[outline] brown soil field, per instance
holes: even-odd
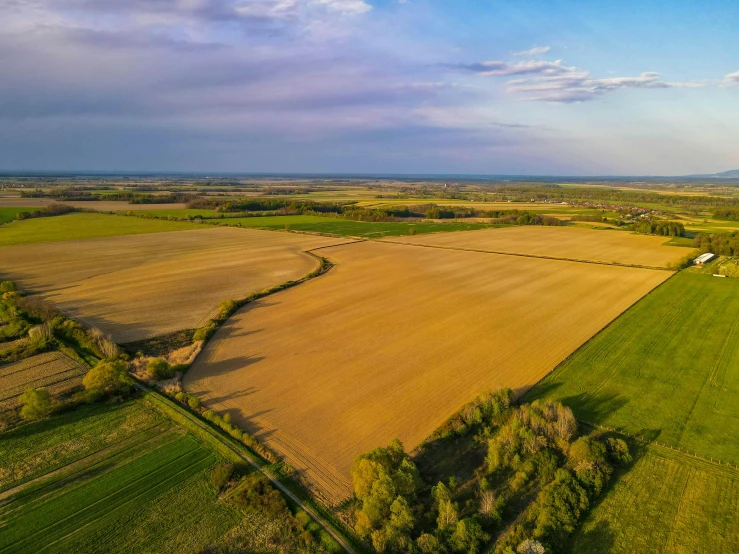
[[[53,395],[57,394],[75,387],[81,384],[85,369],[70,358],[60,352],[51,352],[41,354],[16,362],[0,366],[0,411],[11,409],[17,405],[18,397],[28,388],[45,388]]]
[[[672,274],[664,271],[420,247],[369,241],[318,250],[336,264],[326,275],[245,306],[219,329],[184,377],[185,389],[198,395],[210,408],[231,412],[233,419],[280,453],[329,499],[335,502],[350,495],[349,470],[355,456],[398,437],[411,450],[464,404],[484,391],[509,386],[521,394],[624,310]]]
[[[17,281],[22,288],[39,293],[75,318],[100,328],[122,343],[139,340],[199,326],[216,312],[220,300],[243,298],[252,292],[304,276],[318,266],[317,260],[305,253],[306,249],[343,242],[347,240],[287,233],[223,227],[49,243],[40,243],[0,248],[2,278]]]
[[[644,235],[621,231],[599,230],[576,227],[515,226],[511,227],[431,234],[420,236],[383,239],[387,241],[427,246],[546,257],[563,259],[655,267],[665,267],[691,251],[687,249],[664,245],[670,238]]]
[[[131,204],[125,201],[60,201],[46,198],[0,197],[0,207],[44,207],[56,203],[60,203],[84,209],[103,211],[146,211],[164,209],[183,209],[187,206],[183,203],[141,204]]]

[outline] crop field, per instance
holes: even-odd
[[[50,352],[41,354],[16,362],[0,366],[0,411],[14,408],[17,403],[17,398],[28,388],[34,388],[45,387],[53,396],[80,385],[86,370],[70,358],[59,352]]]
[[[27,209],[37,209],[48,206],[54,203],[61,203],[86,210],[103,211],[131,211],[176,210],[185,209],[185,204],[179,203],[147,204],[132,204],[126,201],[101,200],[79,201],[61,201],[48,198],[0,197],[0,208],[5,207],[24,207]]]
[[[691,458],[661,447],[650,447],[647,454],[636,461],[627,473],[619,477],[606,496],[593,510],[575,537],[572,551],[581,554],[651,554],[657,552],[684,554],[699,552],[734,552],[739,541],[739,530],[736,525],[736,518],[739,511],[739,473],[735,470]]]
[[[739,298],[739,280],[721,279],[688,270],[677,274],[637,304],[586,345],[531,391],[531,398],[546,396],[562,400],[582,419],[616,428],[725,462],[739,463]]]
[[[221,327],[185,376],[185,387],[214,409],[231,411],[232,417],[282,454],[326,495],[336,501],[348,495],[348,471],[355,456],[399,437],[411,450],[458,409],[481,392],[505,386],[524,392],[610,321],[671,274],[665,271],[507,256],[366,241],[318,250],[337,265],[326,275],[246,306]]]
[[[269,229],[282,229],[289,228],[290,230],[330,234],[350,237],[379,238],[387,236],[403,236],[413,234],[418,234],[483,229],[489,225],[478,223],[456,221],[447,223],[421,222],[366,222],[317,216],[297,215],[299,216],[277,216],[230,218],[219,220],[213,220],[229,225],[240,225],[246,227],[261,227]]]
[[[140,400],[119,405],[97,404],[83,407],[48,420],[20,427],[3,435],[3,448],[0,455],[0,552],[163,552],[198,552],[240,522],[239,514],[217,498],[207,479],[207,472],[217,460],[216,455],[179,427],[145,406]]]
[[[663,245],[670,237],[645,236],[622,231],[600,230],[570,227],[517,226],[500,229],[489,229],[468,233],[454,233],[421,237],[404,238],[403,242],[421,245],[557,258],[653,267],[662,267],[681,258],[690,250]]]
[[[16,280],[23,288],[40,293],[74,317],[94,325],[111,334],[119,342],[135,341],[198,326],[216,312],[220,300],[242,298],[255,291],[301,277],[318,267],[318,261],[302,251],[312,248],[337,243],[337,239],[264,231],[199,226],[194,230],[0,248],[0,257],[3,261],[0,278]],[[109,216],[117,220],[140,222],[170,223],[165,221]]]
[[[7,246],[51,242],[67,241],[127,235],[145,234],[181,230],[203,228],[196,223],[170,221],[91,213],[71,213],[65,215],[37,218],[12,222],[0,227],[0,247]]]

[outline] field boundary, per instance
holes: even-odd
[[[489,254],[540,259],[590,264],[642,269],[675,272],[675,270],[665,267],[643,265],[580,259],[537,255],[476,249],[412,243],[397,240],[385,239],[365,239],[382,243],[428,248]]]
[[[236,456],[240,460],[245,461],[256,470],[266,477],[276,488],[309,515],[349,554],[360,554],[349,543],[349,539],[345,538],[342,533],[318,514],[316,510],[306,504],[274,475],[262,461],[245,447],[226,437],[174,402],[157,392],[137,382],[136,387],[144,393],[144,399],[149,400],[153,408],[158,410],[168,417],[194,433],[198,437],[215,447],[220,452],[230,457]]]

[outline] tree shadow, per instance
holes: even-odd
[[[604,554],[612,552],[615,545],[615,535],[608,521],[601,520],[591,529],[586,532],[581,532],[577,539],[577,543],[585,547],[588,552],[596,552]],[[573,544],[573,552],[575,550]]]
[[[567,397],[560,399],[563,404],[571,408],[577,417],[591,423],[602,424],[608,416],[621,409],[629,403],[629,399],[617,393],[606,394],[600,393],[593,394],[585,392],[577,395]]]

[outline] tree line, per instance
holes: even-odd
[[[608,486],[615,466],[632,461],[627,444],[622,439],[601,435],[578,435],[578,426],[570,409],[555,401],[538,401],[517,405],[509,388],[496,392],[483,395],[468,405],[432,436],[428,443],[447,450],[453,456],[466,444],[482,444],[487,448],[484,462],[465,483],[461,483],[452,475],[448,480],[429,483],[398,440],[358,457],[352,467],[354,494],[354,529],[379,552],[422,554],[475,554],[486,550],[500,554],[529,554],[566,551],[570,538],[592,504]]]

